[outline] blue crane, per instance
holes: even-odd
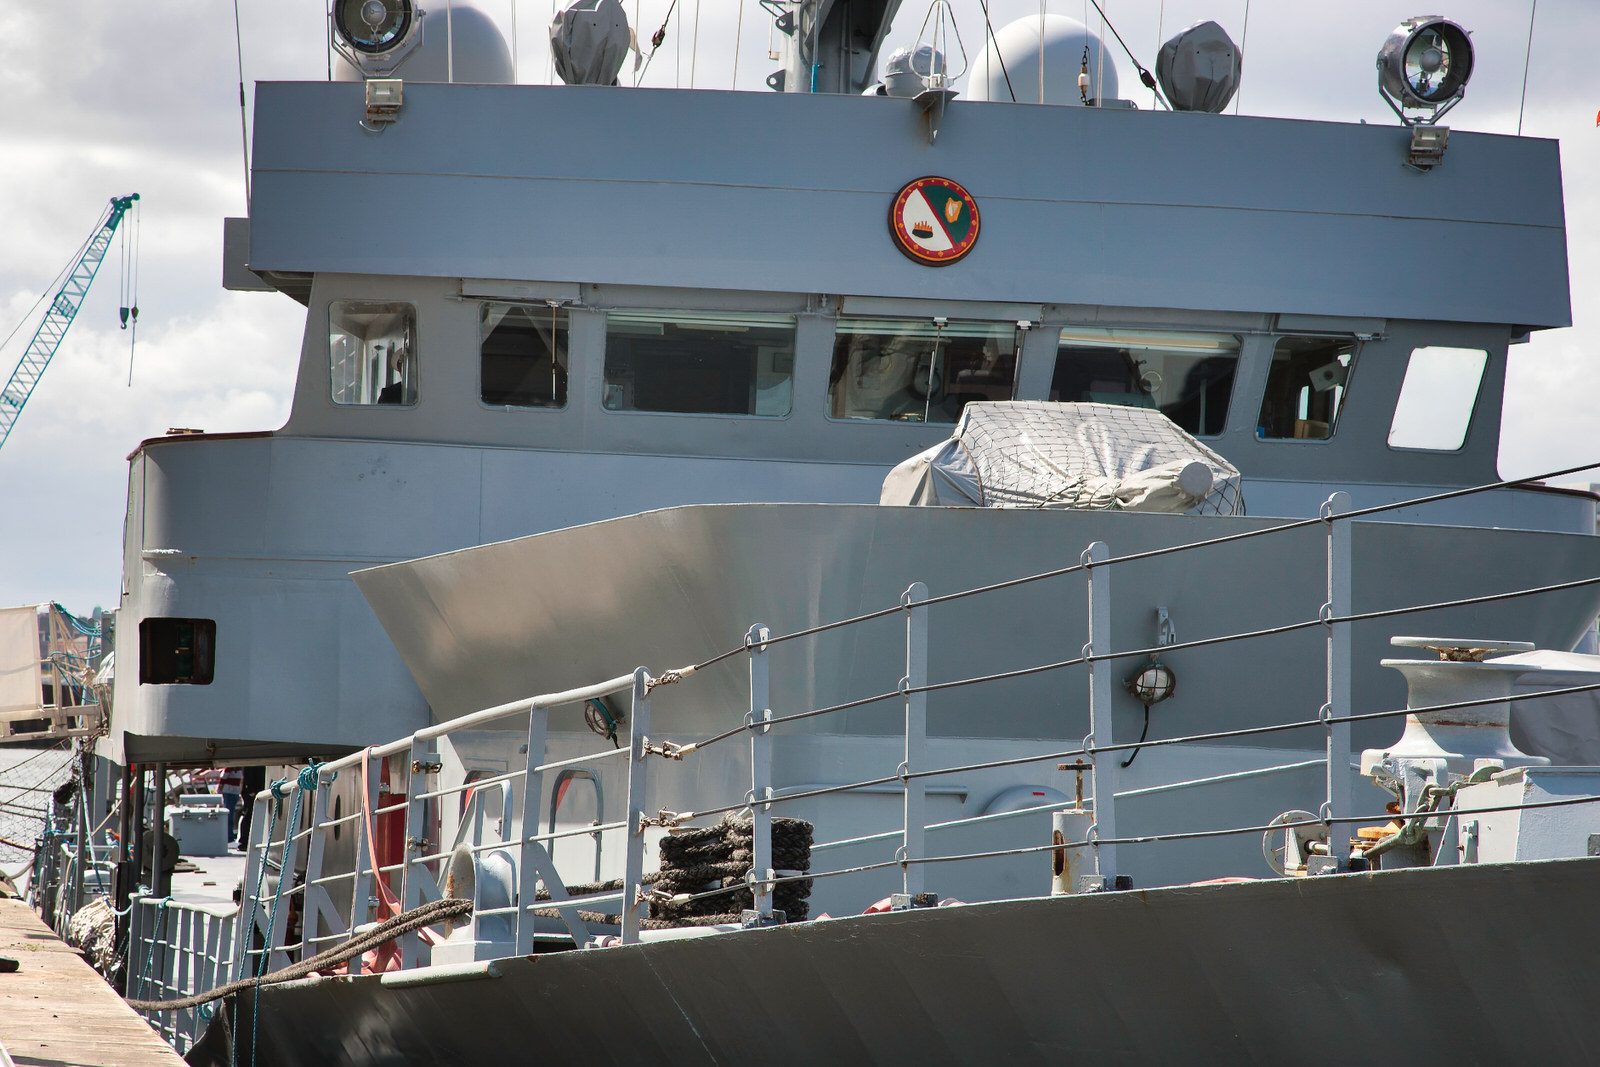
[[[116,229],[140,195],[136,193],[112,199],[53,299],[22,357],[0,393],[0,446],[3,446],[33,391],[63,340],[79,309],[109,247]]]

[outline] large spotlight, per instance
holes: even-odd
[[[1386,40],[1377,57],[1380,93],[1406,125],[1430,124],[1438,120],[1462,98],[1473,68],[1473,49],[1468,33],[1457,24],[1437,16],[1420,16],[1404,21]],[[1424,113],[1414,116],[1406,115],[1406,108]]]
[[[331,9],[331,34],[334,47],[350,62],[368,76],[385,75],[394,71],[411,51],[422,41],[422,13],[410,0],[336,0]]]

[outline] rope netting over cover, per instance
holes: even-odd
[[[899,464],[884,481],[881,504],[1123,510],[1233,515],[1245,513],[1239,470],[1157,410],[1109,404],[1016,401],[968,403],[950,439]]]

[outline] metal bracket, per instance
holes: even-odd
[[[1168,608],[1164,606],[1158,606],[1156,610],[1157,622],[1156,628],[1157,634],[1157,644],[1163,646],[1174,644],[1178,641]]]
[[[763,915],[758,911],[751,909],[741,911],[740,922],[741,927],[747,929],[768,927],[782,925],[787,922],[786,913],[781,910],[774,909],[768,915]]]

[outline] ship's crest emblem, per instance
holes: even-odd
[[[976,243],[980,224],[978,208],[970,193],[958,183],[947,178],[928,176],[909,183],[900,190],[891,205],[889,216],[889,229],[898,248],[910,258],[925,265],[938,266],[955,262],[969,253]]]

